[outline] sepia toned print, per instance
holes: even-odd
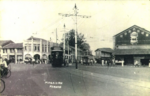
[[[117,1],[103,0],[99,1],[81,0],[23,0],[1,0],[0,3],[0,56],[0,95],[3,96],[149,96],[150,94],[150,22],[150,0],[132,0]]]

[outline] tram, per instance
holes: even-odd
[[[55,46],[50,49],[52,49],[51,53],[52,59],[51,57],[52,61],[52,67],[61,67],[63,63],[63,48],[58,46]]]

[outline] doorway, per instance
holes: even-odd
[[[149,59],[141,59],[141,65],[146,66],[150,65],[149,64]]]
[[[127,55],[129,56],[124,56],[124,64],[127,65],[134,65],[134,60],[132,55]]]

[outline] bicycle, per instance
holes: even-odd
[[[5,84],[4,80],[0,79],[0,93],[2,93],[3,92],[5,88]]]
[[[9,78],[11,76],[11,72],[10,69],[4,68],[4,66],[2,66],[0,67],[4,70],[2,71],[1,69],[1,78],[5,77],[3,78]]]

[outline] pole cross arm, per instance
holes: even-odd
[[[76,16],[73,14],[69,14],[57,13],[60,15],[67,17],[72,16]]]
[[[83,18],[90,18],[92,16],[80,15],[76,15]]]

